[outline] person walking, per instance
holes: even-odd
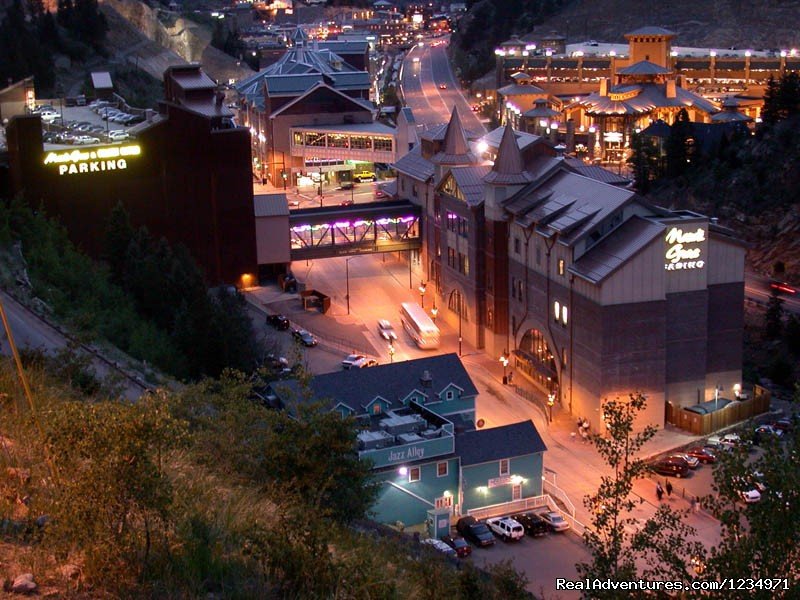
[[[670,481],[667,481],[666,484],[666,491],[668,498],[670,498],[673,490],[673,487]]]
[[[658,501],[661,502],[663,497],[664,491],[660,483],[661,482],[657,482],[656,489],[656,493]]]

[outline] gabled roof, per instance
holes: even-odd
[[[476,206],[481,204],[484,199],[484,179],[489,172],[490,167],[485,165],[474,165],[476,166],[456,167],[449,170],[463,196],[466,203],[470,206]]]
[[[216,84],[214,80],[209,77],[202,69],[198,68],[194,70],[184,69],[174,69],[170,70],[169,75],[173,82],[179,86],[182,90],[189,90],[208,89],[212,90],[216,88]]]
[[[110,73],[106,71],[100,72],[92,72],[91,75],[92,85],[94,89],[99,90],[109,89],[113,89],[113,85]]]
[[[523,113],[523,117],[534,118],[546,118],[548,119],[560,115],[559,112],[549,107],[546,99],[540,98],[535,101],[533,108]]]
[[[484,178],[484,182],[501,185],[520,185],[525,184],[533,180],[533,176],[525,170],[522,154],[516,140],[513,128],[509,126],[505,126],[496,158],[490,172]]]
[[[536,143],[541,142],[547,142],[541,136],[514,130],[514,135],[518,146],[521,151]],[[503,136],[505,132],[505,126],[500,126],[487,133],[480,138],[483,141],[494,151],[498,150]]]
[[[430,396],[438,395],[451,384],[455,384],[464,390],[464,396],[477,396],[478,391],[456,353],[441,355],[375,366],[368,368],[340,371],[316,376],[308,383],[313,401],[323,401],[330,409],[341,403],[353,409],[356,414],[364,414],[363,408],[377,397],[385,398],[393,409],[403,407],[402,401],[416,388],[422,389],[421,379],[426,370],[431,375],[430,387],[424,387],[424,392]],[[300,383],[294,380],[272,383],[272,391],[285,403],[302,400]]]
[[[277,116],[302,100],[323,89],[330,90],[348,102],[356,105],[361,109],[367,109],[362,103],[325,83],[321,82],[318,82],[304,93],[290,101],[269,115],[271,119]]]
[[[460,456],[462,466],[468,466],[543,452],[547,449],[541,437],[531,420],[495,428],[467,431],[456,435],[455,443],[456,449],[456,454]]]
[[[601,182],[613,185],[627,185],[631,183],[630,179],[620,175],[610,170],[600,166],[585,163],[580,159],[572,157],[564,157],[563,159],[566,166],[571,170],[579,174]]]
[[[558,234],[560,242],[566,245],[572,245],[589,233],[607,217],[629,203],[635,196],[635,192],[598,181],[572,172],[564,165],[563,161],[559,161],[558,166],[539,180],[527,186],[504,202],[504,207],[522,227],[536,226],[538,232],[547,237]]]
[[[572,264],[568,269],[572,273],[595,284],[603,281],[647,246],[656,239],[660,239],[665,229],[663,224],[637,216],[633,216],[615,229]]]
[[[659,65],[647,60],[642,60],[624,68],[618,70],[618,74],[631,75],[657,75],[670,73],[671,71]]]
[[[396,161],[393,165],[394,169],[419,181],[424,182],[433,177],[435,170],[433,163],[422,156],[420,144],[417,144],[406,154]]]

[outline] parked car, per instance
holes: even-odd
[[[378,325],[379,333],[383,339],[390,342],[398,339],[393,327],[389,321],[384,319],[378,320]]]
[[[687,467],[691,469],[696,469],[700,463],[698,458],[689,455],[685,453],[676,453],[669,455],[668,459],[673,459],[682,460],[686,463]]]
[[[655,472],[662,475],[673,476],[678,478],[685,477],[688,473],[689,469],[684,460],[663,459],[652,464],[651,469]]]
[[[353,181],[356,182],[372,181],[375,180],[375,173],[367,170],[363,170],[365,171],[354,172],[353,177]]]
[[[506,542],[512,540],[518,540],[523,538],[525,534],[524,528],[520,523],[509,517],[497,517],[487,519],[486,523],[491,530],[493,532]]]
[[[708,448],[700,446],[696,446],[687,450],[686,454],[695,458],[702,463],[708,464],[716,462],[717,458],[713,451]]]
[[[743,501],[747,504],[756,503],[761,500],[761,494],[758,490],[754,489],[743,489],[739,491],[739,495]]]
[[[362,362],[359,366],[361,367],[359,368],[366,368],[376,366],[380,363],[377,360],[373,359],[366,359],[366,360]]]
[[[292,369],[287,358],[280,356],[276,356],[273,354],[268,354],[265,361],[265,365],[278,373],[286,375],[292,373]]]
[[[295,330],[291,334],[301,343],[307,347],[312,347],[318,345],[318,340],[309,332],[303,329]]]
[[[771,425],[766,424],[758,426],[754,431],[753,443],[760,444],[765,439],[771,438],[780,440],[784,434],[783,430],[775,428]]]
[[[464,538],[459,536],[443,536],[440,540],[452,548],[460,559],[470,555],[472,551],[472,547],[468,544]]]
[[[389,194],[383,189],[379,187],[378,186],[375,190],[374,195],[375,198],[388,198]]]
[[[343,369],[348,370],[352,368],[357,368],[356,364],[367,359],[364,355],[356,354],[350,354],[343,359],[341,363]]]
[[[782,431],[785,433],[791,432],[793,428],[793,423],[791,419],[781,419],[772,423],[771,425],[774,429]]]
[[[355,185],[355,183],[351,181],[344,181],[340,183],[340,189],[343,190],[349,190],[354,189]]]
[[[560,532],[568,530],[570,527],[569,523],[558,513],[553,511],[538,513],[538,516],[543,519],[554,532]]]
[[[458,533],[478,546],[485,547],[494,545],[495,539],[493,535],[485,523],[476,520],[475,517],[467,516],[459,519],[456,525]]]
[[[53,111],[47,110],[41,111],[39,115],[43,122],[51,123],[60,117],[60,113]]]
[[[538,515],[534,513],[521,513],[510,516],[511,518],[520,523],[527,534],[535,537],[547,535],[550,529],[549,525]]]
[[[708,438],[707,445],[711,447],[720,447],[728,449],[742,445],[742,441],[739,435],[735,433],[729,433],[721,436],[715,435]]]
[[[113,142],[129,140],[130,136],[126,131],[120,130],[113,130],[107,133],[108,140]]]
[[[340,202],[340,206],[351,206],[355,204],[354,199],[350,198],[346,198]]]
[[[96,144],[101,141],[97,138],[92,136],[86,135],[78,135],[73,139],[73,144],[78,145]]]
[[[267,315],[266,322],[273,327],[278,330],[286,330],[290,328],[290,323],[287,317],[281,314],[277,314],[273,315]]]
[[[434,538],[428,538],[421,541],[424,546],[432,548],[436,551],[446,555],[446,556],[455,558],[457,555],[456,551],[448,545],[442,541]]]

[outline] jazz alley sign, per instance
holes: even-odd
[[[69,175],[95,173],[128,169],[128,160],[132,157],[138,157],[141,153],[140,145],[121,145],[107,147],[93,148],[84,150],[80,149],[61,152],[48,152],[44,159],[44,165],[55,165],[60,176]]]
[[[666,247],[665,254],[665,270],[673,271],[678,270],[703,269],[705,262],[703,254],[705,248],[705,243],[707,239],[706,229],[700,226],[695,230],[685,231],[678,227],[673,227],[667,231],[665,238]]]

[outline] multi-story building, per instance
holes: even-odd
[[[243,124],[250,128],[253,145],[253,171],[261,179],[270,180],[277,186],[296,186],[303,176],[313,174],[315,178],[335,182],[351,179],[351,173],[358,170],[373,170],[375,163],[390,163],[395,159],[396,129],[375,121],[375,107],[369,99],[371,79],[364,66],[357,68],[328,48],[339,47],[356,58],[357,64],[366,61],[366,43],[344,42],[308,42],[303,31],[298,29],[286,54],[267,68],[237,84]]]
[[[475,429],[475,402],[478,392],[456,354],[447,354],[366,368],[319,375],[310,380],[306,394],[299,382],[291,381],[271,385],[271,390],[279,404],[290,407],[303,397],[324,401],[329,409],[356,419],[358,427],[358,452],[360,459],[372,461],[375,478],[382,484],[373,510],[375,519],[381,522],[412,524],[423,523],[435,510],[459,516],[491,506],[524,501],[542,495],[543,454],[546,448],[531,420],[490,429]]]
[[[463,339],[494,356],[512,357],[517,372],[574,415],[584,417],[596,427],[602,423],[601,400],[639,390],[651,398],[645,421],[663,425],[666,403],[684,407],[713,397],[716,389],[731,391],[740,383],[742,362],[744,245],[706,216],[652,206],[609,171],[560,156],[547,139],[502,127],[481,138],[463,131],[456,111],[447,126],[424,135],[419,146],[396,163],[399,196],[423,206],[423,253],[429,281],[434,283],[433,312],[459,330]]]

